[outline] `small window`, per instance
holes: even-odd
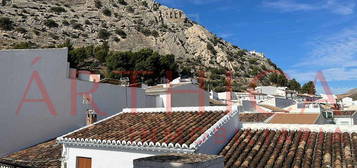
[[[81,157],[77,157],[77,168],[92,168],[92,162],[91,158]]]

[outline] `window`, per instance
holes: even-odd
[[[91,158],[79,157],[77,157],[77,168],[92,168],[92,162]]]

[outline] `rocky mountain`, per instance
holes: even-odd
[[[357,88],[353,88],[355,89],[352,89],[348,91],[344,94],[341,94],[337,96],[341,98],[347,97],[350,97],[354,99],[352,100],[357,100]]]
[[[162,54],[174,54],[181,68],[186,66],[196,70],[199,69],[204,70],[209,79],[215,81],[214,74],[218,74],[224,80],[224,71],[232,71],[236,85],[242,89],[246,88],[248,84],[255,76],[261,72],[280,69],[262,54],[248,51],[235,46],[211,33],[202,26],[189,19],[183,11],[164,6],[152,0],[32,0],[2,0],[0,11],[0,48],[11,48],[20,42],[30,42],[41,47],[57,45],[65,42],[68,38],[77,47],[102,44],[106,40],[111,49],[123,51],[131,50],[136,51],[145,48],[149,48]]]

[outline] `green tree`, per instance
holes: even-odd
[[[108,39],[111,35],[111,33],[104,29],[101,29],[98,33],[98,38],[104,39]]]
[[[284,76],[286,75],[280,74],[279,73],[278,77],[277,81],[278,79],[277,84],[279,86],[287,86],[288,85],[288,81],[286,77]]]
[[[300,83],[295,80],[297,79],[291,79],[293,80],[289,80],[288,84],[288,88],[291,90],[300,91],[301,90],[301,86]]]
[[[180,73],[180,76],[185,77],[193,77],[193,75],[191,71],[191,68],[187,67],[183,67]]]
[[[97,58],[100,62],[104,63],[106,60],[107,55],[108,57],[109,51],[109,47],[108,42],[104,42],[101,46],[95,47],[95,54],[94,52],[95,58]]]
[[[137,52],[127,51],[129,52],[111,52],[106,59],[106,63],[109,71],[117,70],[126,71],[148,71],[152,74],[139,75],[138,79],[143,79],[143,82],[150,85],[157,84],[162,77],[166,77],[166,72],[171,71],[173,75],[172,77],[174,78],[178,76],[177,66],[174,55],[162,55],[150,49],[143,49]],[[124,76],[129,76],[127,75],[118,75],[112,74],[111,77],[118,78]]]
[[[316,90],[314,82],[310,81],[306,83],[302,86],[301,91],[303,93],[311,94],[314,95],[316,94]]]
[[[279,86],[286,86],[288,85],[288,81],[284,74],[280,74],[273,72],[275,73],[273,73],[269,75],[269,79],[271,83],[276,85]]]
[[[38,45],[36,43],[28,42],[22,42],[15,44],[13,47],[13,49],[31,49],[38,48]]]

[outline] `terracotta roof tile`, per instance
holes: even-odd
[[[350,116],[354,115],[357,111],[352,110],[350,111],[346,111],[334,110],[333,112],[334,116]]]
[[[269,122],[269,123],[278,124],[315,124],[315,123],[320,115],[321,114],[286,114],[279,113],[275,114]]]
[[[56,140],[52,140],[47,142],[39,144],[21,151],[14,153],[4,157],[0,158],[0,162],[6,163],[9,164],[14,164],[24,166],[39,168],[57,168],[61,167],[61,161],[60,161],[62,150],[62,145],[56,143]]]
[[[171,143],[176,144],[176,143],[189,145],[194,142],[197,138],[223,117],[227,113],[224,111],[215,112],[161,112],[139,113],[124,113],[109,119],[73,133],[69,135],[65,136],[65,138],[76,138],[104,140],[116,140],[136,142],[146,142],[150,141],[154,143],[158,142],[161,143]]]
[[[261,104],[258,105],[260,106],[267,109],[272,110],[272,112],[288,112],[288,111],[278,107],[269,105]]]
[[[302,131],[274,130],[261,130],[241,129],[236,134],[226,146],[219,154],[225,157],[225,167],[230,168],[243,167],[241,168],[258,167],[332,167],[345,167],[352,168],[357,165],[357,133],[343,133],[337,132],[333,133]]]
[[[243,122],[263,122],[267,119],[275,114],[276,113],[240,113],[239,116],[240,121]]]

